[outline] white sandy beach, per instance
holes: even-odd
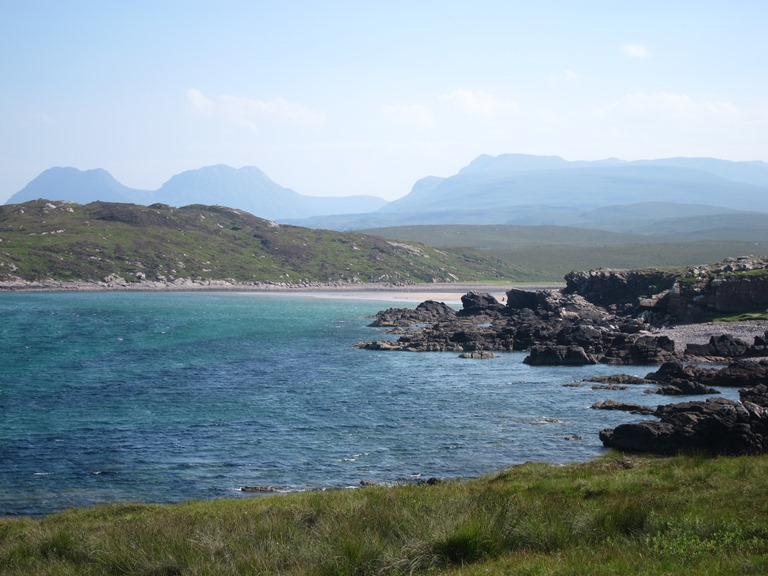
[[[320,287],[279,289],[260,291],[247,290],[246,293],[252,293],[282,295],[295,295],[300,294],[307,297],[401,302],[405,304],[416,304],[429,300],[441,301],[447,304],[460,304],[462,296],[471,291],[489,293],[502,303],[506,303],[506,292],[512,288],[535,291],[535,290],[556,289],[561,285],[525,284],[471,284],[467,283],[457,284],[444,284],[421,284],[395,287],[391,286],[366,284],[358,285],[348,285],[340,287]]]
[[[313,285],[241,284],[223,281],[202,283],[195,282],[173,283],[150,282],[131,284],[113,284],[78,282],[67,283],[50,281],[37,283],[15,282],[0,283],[0,292],[78,291],[82,292],[105,291],[167,291],[236,292],[246,294],[294,296],[301,295],[306,297],[344,299],[390,301],[411,304],[431,300],[441,301],[447,304],[460,304],[462,296],[471,291],[490,293],[501,303],[506,303],[506,292],[512,288],[528,290],[558,289],[563,285],[547,284],[511,283],[507,284],[449,283],[416,284],[400,286],[380,284]]]

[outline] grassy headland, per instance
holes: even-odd
[[[768,570],[768,457],[708,458],[693,456],[664,458],[612,455],[586,463],[563,466],[529,463],[478,480],[261,497],[170,505],[118,504],[64,512],[41,519],[0,519],[0,571],[4,574],[163,574],[317,574],[449,574],[453,575],[508,574],[688,574],[692,575],[765,574]]]
[[[123,279],[126,283],[224,280],[245,283],[358,283],[506,282],[560,282],[567,272],[601,267],[626,269],[704,264],[735,255],[756,253],[765,243],[736,240],[643,235],[557,226],[426,226],[413,226],[344,233],[276,224],[236,209],[198,205],[176,208],[158,204],[150,206],[96,202],[87,205],[39,200],[22,204],[0,206],[0,281],[102,282],[107,277]]]
[[[0,206],[0,280],[98,282],[109,276],[116,276],[128,282],[189,280],[231,280],[239,282],[398,283],[449,282],[524,278],[519,267],[491,255],[474,250],[441,250],[410,242],[389,240],[356,233],[343,233],[279,225],[239,210],[216,206],[195,205],[179,208],[156,204],[151,206],[97,202],[85,205],[39,200],[16,205]]]

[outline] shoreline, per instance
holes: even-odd
[[[342,298],[372,300],[389,300],[415,302],[419,303],[428,300],[443,300],[460,303],[462,296],[472,291],[490,293],[503,304],[506,300],[506,292],[512,288],[531,290],[552,290],[561,288],[564,283],[492,283],[474,282],[399,284],[379,283],[303,283],[299,284],[263,282],[243,283],[226,280],[196,281],[180,279],[171,282],[161,282],[157,281],[129,283],[118,280],[106,282],[16,281],[0,281],[0,293],[83,292],[228,292],[283,295],[288,294],[300,294],[322,298]]]

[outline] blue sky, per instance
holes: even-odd
[[[428,175],[449,176],[481,154],[524,153],[562,156],[570,160],[662,158],[673,156],[713,156],[729,160],[768,160],[768,1],[608,0],[342,1],[0,0],[0,203],[48,167],[105,168],[124,185],[153,190],[178,172],[217,163],[258,166],[278,183],[310,196],[370,194],[392,199],[405,195],[416,180]]]

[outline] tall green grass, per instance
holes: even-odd
[[[135,574],[150,575],[266,574],[301,575],[448,574],[768,574],[768,457],[717,458],[679,457],[667,459],[613,455],[584,464],[565,466],[526,464],[483,479],[438,484],[382,487],[169,505],[118,504],[64,512],[41,519],[0,519],[0,574]]]

